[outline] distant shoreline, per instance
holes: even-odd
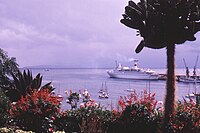
[[[91,67],[23,67],[19,69],[113,69],[113,67],[107,67],[109,68],[105,67],[100,68],[102,67],[97,68]],[[168,69],[165,67],[149,67],[147,68],[156,69]],[[175,68],[178,69],[184,69],[186,68],[180,67]],[[188,69],[192,69],[194,68],[190,68]]]

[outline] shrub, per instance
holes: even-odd
[[[10,128],[0,128],[0,133],[35,133],[31,131],[23,131],[18,129]]]
[[[14,57],[9,57],[7,52],[5,51],[1,48],[0,49],[0,88],[4,90],[5,91],[12,88],[12,82],[10,78],[11,74],[16,75],[17,75],[17,73],[19,70],[18,66],[19,66],[16,61],[16,58]]]
[[[0,93],[0,119],[1,117],[0,123],[0,127],[1,127],[5,126],[9,119],[9,114],[8,110],[10,109],[9,98],[7,97],[6,96],[1,90]]]
[[[98,105],[92,100],[92,101],[93,102],[85,104],[88,106],[83,107],[79,110],[81,114],[81,121],[80,126],[81,132],[99,133],[103,133],[107,132],[108,129],[111,122],[112,122],[113,114],[112,116],[112,111],[107,110],[103,110],[101,106],[100,105],[96,106]]]
[[[35,132],[49,132],[58,131],[73,132],[96,133],[120,133],[124,132],[145,133],[160,133],[163,119],[163,113],[164,111],[162,103],[155,100],[155,94],[148,94],[146,90],[141,95],[137,95],[135,92],[129,95],[124,97],[120,97],[118,104],[119,106],[117,110],[107,110],[103,109],[100,105],[95,103],[95,101],[90,99],[85,101],[81,105],[79,109],[73,110],[67,110],[64,112],[60,112],[60,103],[61,99],[52,93],[47,89],[43,89],[39,91],[35,91],[30,95],[23,96],[20,100],[13,104],[11,110],[10,108],[10,113],[14,121],[19,128],[23,130],[31,130]],[[169,133],[200,133],[200,106],[191,100],[188,102],[184,101],[182,102],[178,102],[174,118],[168,123],[167,128]]]
[[[135,92],[127,96],[121,97],[118,102],[118,109],[110,111],[108,110],[104,110],[92,100],[85,102],[79,109],[75,110],[68,110],[63,113],[54,121],[56,126],[59,130],[63,130],[66,132],[85,132],[106,133],[104,132],[111,133],[133,132],[138,133],[160,133],[162,130],[162,125],[164,113],[163,103],[159,101],[158,103],[155,99],[155,94],[149,94],[145,90],[140,96]],[[200,106],[191,100],[190,102],[178,102],[176,110],[174,119],[171,118],[170,122],[167,126],[167,132],[172,133],[200,133]]]
[[[35,133],[32,131],[24,131],[19,129],[11,128],[0,128],[0,133]],[[57,132],[52,132],[55,133],[66,133],[63,131],[55,131]]]
[[[107,131],[108,127],[110,124],[112,116],[112,112],[108,110],[103,110],[100,106],[96,106],[96,104],[93,104],[93,100],[91,103],[84,104],[88,106],[84,106],[76,110],[68,110],[62,113],[55,121],[56,128],[57,126],[59,131],[64,129],[65,132],[75,132],[94,133],[103,133]]]
[[[72,92],[70,89],[70,92],[69,97],[67,94],[67,104],[68,102],[71,106],[71,109],[77,109],[77,103],[79,102],[80,98],[79,94],[76,92]]]
[[[121,108],[119,114],[121,115],[117,116],[116,120],[112,122],[112,126],[110,126],[109,132],[115,133],[128,132],[132,132],[141,133],[139,132],[146,133],[155,133],[160,131],[161,127],[160,127],[162,115],[157,109],[156,107],[157,103],[157,102],[155,99],[155,94],[148,94],[147,91],[143,91],[145,92],[139,97],[140,96],[135,92],[126,97],[120,97],[120,99],[118,102],[119,107]]]
[[[13,103],[14,102],[15,102],[21,98],[21,96],[24,96],[28,94],[31,94],[33,90],[39,90],[44,88],[46,89],[50,89],[48,90],[53,91],[54,89],[50,84],[52,83],[50,82],[46,84],[42,87],[41,86],[42,81],[42,77],[40,73],[36,75],[37,76],[33,78],[32,74],[28,69],[26,73],[25,69],[23,72],[18,71],[17,75],[12,74],[13,80],[13,88],[9,89],[8,88],[7,95]]]
[[[184,102],[180,102],[179,100],[178,105],[176,111],[175,117],[172,119],[171,120],[167,128],[169,132],[182,133],[199,133],[200,131],[200,105],[196,105],[196,104],[191,98],[189,102],[186,102],[184,99]]]
[[[53,130],[53,128],[51,124],[54,119],[60,112],[60,104],[62,99],[52,93],[47,89],[42,89],[38,91],[34,90],[31,95],[22,96],[16,103],[11,105],[12,107],[10,110],[10,114],[17,126],[24,130],[31,130],[37,132],[45,132],[49,131],[49,129]]]

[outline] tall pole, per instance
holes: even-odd
[[[164,122],[163,133],[167,133],[166,125],[169,123],[171,118],[173,118],[175,110],[175,83],[176,79],[174,78],[176,78],[175,73],[175,44],[171,44],[167,45],[167,78],[166,89],[165,106]]]

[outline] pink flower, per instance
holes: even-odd
[[[84,103],[81,103],[80,106],[80,108],[83,108],[84,107]]]
[[[53,133],[54,129],[53,131],[53,128],[49,128],[49,131]]]
[[[96,108],[99,104],[98,103],[94,103],[94,105]]]
[[[50,118],[53,120],[55,120],[55,117],[53,116]]]

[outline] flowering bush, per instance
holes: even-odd
[[[95,100],[90,99],[90,95],[87,90],[86,88],[81,95],[81,90],[79,90],[79,93],[75,92],[72,92],[72,90],[70,90],[70,94],[68,96],[68,92],[66,91],[67,98],[66,102],[71,105],[71,109],[77,109],[77,106],[80,99],[82,98],[82,103],[80,104],[80,108],[82,107],[93,106],[95,104],[94,101]]]
[[[55,124],[58,128],[60,130],[64,129],[67,132],[93,132],[97,133],[104,132],[117,132],[142,131],[147,131],[142,127],[147,126],[145,127],[153,132],[154,132],[158,130],[158,125],[160,122],[160,118],[159,114],[156,110],[156,105],[157,101],[154,100],[155,94],[151,95],[144,91],[144,94],[140,97],[135,93],[133,93],[129,96],[123,98],[121,97],[118,103],[119,104],[119,108],[121,108],[121,111],[117,110],[113,110],[111,111],[107,110],[103,110],[102,107],[93,100],[92,99],[84,101],[80,104],[80,108],[76,110],[68,110],[61,115],[56,119]],[[74,93],[69,93],[72,94]],[[141,129],[138,128],[140,127]]]
[[[24,130],[30,130],[38,132],[47,132],[47,131],[51,132],[53,128],[52,126],[51,128],[51,122],[60,112],[60,104],[62,100],[61,98],[57,96],[52,93],[47,89],[42,89],[38,91],[36,91],[34,90],[31,95],[22,96],[16,103],[11,105],[12,107],[10,110],[10,114],[17,126]]]
[[[156,112],[158,111],[156,108],[157,102],[155,99],[155,94],[148,94],[147,91],[144,91],[142,95],[139,98],[139,95],[135,92],[126,97],[120,97],[120,99],[118,102],[119,108],[117,109],[121,112],[118,113],[121,115],[117,115],[117,117],[115,121],[113,121],[113,122],[109,132],[117,133],[126,132],[132,132],[141,133],[139,132],[146,133],[155,133],[160,131],[161,116],[160,113]]]
[[[179,101],[176,111],[176,114],[174,118],[172,119],[171,120],[167,128],[169,132],[182,133],[199,133],[200,131],[200,105],[197,105],[191,98],[189,102],[186,102],[184,99],[184,102],[181,102]]]
[[[71,109],[76,109],[77,107],[77,103],[79,102],[80,96],[77,92],[72,92],[70,89],[70,93],[68,97],[68,93],[66,93],[67,95],[67,101],[65,101],[71,105]]]
[[[69,132],[79,132],[90,133],[88,132],[95,133],[103,133],[107,131],[109,124],[111,121],[112,116],[112,112],[108,110],[103,110],[94,106],[90,106],[86,107],[83,107],[76,110],[68,110],[64,112],[58,117],[56,119],[54,123],[58,129],[59,130],[63,130],[68,133]]]
[[[96,102],[92,99],[89,100],[84,102],[80,104],[80,108],[100,108],[100,105],[98,103],[94,103]]]
[[[12,108],[10,109],[10,113],[15,122],[18,127],[24,130],[31,130],[37,132],[45,132],[61,131],[70,132],[103,133],[120,133],[124,132],[147,133],[161,133],[161,123],[163,120],[163,111],[164,113],[163,102],[155,100],[155,94],[148,94],[146,90],[139,95],[135,92],[134,92],[127,96],[121,97],[118,102],[118,108],[111,110],[106,110],[101,107],[100,104],[95,103],[95,101],[89,98],[85,99],[83,96],[83,103],[80,104],[80,108],[73,110],[67,110],[64,112],[60,112],[60,103],[61,99],[49,91],[45,89],[39,91],[35,91],[30,95],[25,96],[20,99],[16,104],[12,104]],[[182,102],[178,102],[174,118],[170,122],[167,126],[167,132],[172,133],[200,133],[200,106],[191,100],[188,102],[184,101]],[[71,91],[69,98],[74,98],[74,95],[79,101],[80,97],[80,93],[72,93]]]
[[[118,101],[120,115],[116,115],[116,120],[112,122],[112,127],[110,132],[137,132],[148,133],[152,132],[153,133],[160,132],[162,127],[161,128],[161,123],[163,120],[163,114],[164,110],[162,101],[157,102],[154,97],[155,97],[155,94],[148,94],[145,90],[144,93],[139,97],[135,92],[130,95],[126,97],[120,97],[119,103]],[[185,99],[184,102],[180,102],[177,104],[177,108],[175,112],[175,118],[171,119],[166,128],[168,133],[199,133],[200,131],[200,105],[195,103],[192,99],[188,102],[187,103]]]
[[[149,94],[145,89],[144,92],[141,93],[141,95],[138,95],[135,91],[129,95],[128,96],[124,96],[124,99],[121,95],[119,100],[118,103],[119,107],[120,105],[122,112],[127,106],[131,106],[133,104],[138,104],[146,106],[146,107],[150,112],[154,112],[156,108],[157,102],[155,99],[155,93],[153,94]]]
[[[90,99],[80,104],[80,108],[76,110],[68,110],[61,115],[56,119],[54,124],[58,127],[59,131],[64,129],[65,132],[86,132],[105,133],[103,132],[112,133],[133,132],[138,133],[142,132],[143,133],[160,133],[162,130],[161,124],[163,120],[163,114],[164,110],[163,106],[164,106],[162,101],[155,101],[155,94],[149,94],[145,91],[140,95],[134,92],[127,96],[121,97],[118,102],[118,109],[110,111],[108,110],[103,110],[101,106],[95,103],[95,101]],[[186,101],[183,103],[180,102],[177,106],[177,109],[175,115],[175,119],[171,120],[168,126],[168,133],[198,133],[200,128],[200,111],[199,107],[193,101],[187,102]]]
[[[60,116],[56,118],[55,123],[54,123],[58,129],[59,130],[63,130],[63,128],[65,132],[89,132],[102,133],[106,131],[108,126],[107,126],[112,114],[111,111],[105,110],[102,109],[99,104],[95,103],[95,101],[94,100],[90,98],[90,94],[88,92],[86,88],[83,92],[82,94],[80,89],[79,93],[70,91],[70,93],[69,97],[67,92],[67,102],[72,105],[73,105],[72,102],[73,100],[77,101],[76,104],[77,106],[77,102],[81,99],[82,99],[82,103],[80,103],[80,108],[73,108],[76,110],[68,110],[60,114]]]

